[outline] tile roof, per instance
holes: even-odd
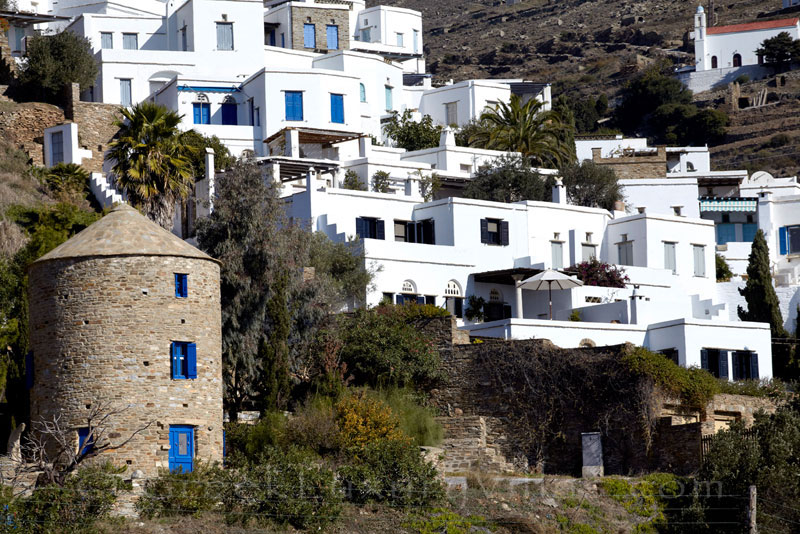
[[[707,35],[719,34],[733,33],[758,30],[797,26],[799,19],[797,18],[789,18],[776,20],[755,22],[724,26],[707,27]]]
[[[52,260],[85,257],[110,256],[170,256],[185,257],[218,261],[156,224],[127,204],[122,203],[117,205],[105,216],[34,262],[38,263]]]

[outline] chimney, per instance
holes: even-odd
[[[566,191],[565,187],[561,178],[556,178],[555,184],[552,189],[552,202],[558,204],[567,204],[566,195]]]
[[[367,158],[370,156],[372,147],[372,138],[368,136],[363,136],[359,138],[359,158]]]
[[[439,147],[452,147],[456,146],[456,143],[453,129],[449,127],[444,127],[440,135]]]
[[[209,211],[213,211],[213,207],[215,192],[215,154],[212,148],[207,147],[205,157],[205,178],[207,182],[208,192]]]

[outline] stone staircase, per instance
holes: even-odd
[[[458,415],[451,417],[441,417],[436,419],[443,427],[445,436],[440,448],[444,450],[445,456],[443,463],[445,473],[463,472],[478,469],[484,471],[500,473],[518,472],[513,463],[508,461],[501,450],[506,440],[506,436],[493,430],[501,427],[496,418],[480,416],[468,416]]]
[[[107,175],[97,172],[91,172],[90,187],[96,199],[101,205],[104,208],[110,207],[114,204],[127,201],[124,192],[119,192],[109,181]]]

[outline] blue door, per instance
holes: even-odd
[[[194,441],[194,427],[187,425],[171,425],[169,432],[170,441],[169,460],[169,468],[171,472],[176,472],[180,471],[185,473],[193,471]]]

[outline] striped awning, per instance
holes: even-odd
[[[739,197],[735,198],[700,197],[700,212],[757,212],[757,198],[743,198]]]

